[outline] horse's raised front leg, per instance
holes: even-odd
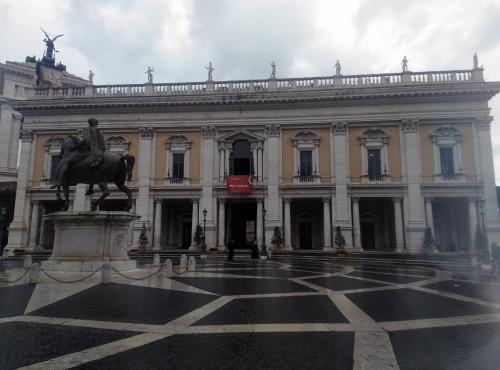
[[[110,193],[108,189],[107,183],[99,183],[98,185],[102,192],[102,195],[96,200],[94,201],[93,199],[91,206],[91,210],[93,211],[97,210],[97,209],[99,205]]]
[[[118,188],[120,190],[126,194],[128,198],[128,209],[126,210],[130,211],[132,207],[132,193],[130,189],[124,184],[122,182],[122,184],[115,182],[115,184]]]

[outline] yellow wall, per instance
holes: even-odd
[[[165,140],[175,133],[168,132],[157,132],[156,137],[156,145],[154,177],[156,185],[162,184],[166,175]],[[190,173],[186,175],[191,178],[193,183],[199,182],[200,174],[200,143],[201,137],[200,132],[176,132],[175,135],[182,135],[192,140],[190,155],[190,164],[189,162]]]
[[[401,177],[401,166],[400,133],[399,126],[395,125],[391,126],[381,126],[377,125],[376,127],[382,129],[389,135],[388,150],[388,156],[389,170],[394,180],[399,181]],[[350,173],[353,182],[360,181],[362,166],[361,149],[358,137],[372,127],[349,127],[349,151]]]
[[[294,170],[293,155],[292,137],[298,133],[301,129],[286,129],[282,131],[282,160],[283,176],[282,183],[291,183],[293,178]],[[324,182],[329,181],[329,177],[331,176],[330,157],[330,128],[318,128],[310,130],[319,136],[320,136],[319,157],[319,169],[321,177],[324,178]]]
[[[422,175],[425,177],[431,178],[434,172],[433,147],[431,133],[440,127],[445,125],[420,125],[420,143],[422,163]],[[462,141],[461,145],[463,168],[465,175],[475,175],[476,173],[474,157],[472,124],[454,124],[451,126],[462,132]]]

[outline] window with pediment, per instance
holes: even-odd
[[[119,135],[113,135],[104,140],[106,141],[105,142],[106,150],[117,153],[122,154],[128,152],[130,145],[130,141],[124,137]]]
[[[292,137],[292,141],[294,152],[294,160],[295,168],[294,183],[316,183],[320,182],[319,163],[319,152],[320,138],[317,134],[310,130],[301,130]]]
[[[165,170],[166,176],[166,181],[171,184],[188,184],[190,180],[189,173],[190,152],[191,150],[192,140],[185,136],[178,134],[174,134],[167,138],[165,142],[166,158],[166,166]]]
[[[227,175],[253,175],[256,182],[263,181],[263,174],[264,162],[263,158],[264,138],[252,132],[242,130],[229,133],[218,138],[218,147],[219,151],[218,166],[219,181],[224,182]]]
[[[431,133],[434,155],[434,175],[436,180],[441,181],[458,180],[462,178],[463,174],[462,155],[461,151],[462,133],[454,127],[446,126],[442,126]]]
[[[52,137],[44,143],[45,152],[44,159],[44,168],[43,172],[42,181],[46,183],[52,182],[56,178],[58,166],[60,162],[61,158],[61,149],[64,138],[62,137]]]
[[[358,138],[361,150],[362,168],[361,174],[362,178],[362,182],[370,182],[389,181],[390,175],[389,168],[388,145],[390,137],[384,130],[377,128],[371,128],[364,131]]]

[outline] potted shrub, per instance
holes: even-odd
[[[196,244],[197,247],[199,247],[203,240],[203,231],[199,223],[196,227],[195,232],[193,239],[193,240]]]
[[[271,243],[274,247],[276,249],[280,250],[283,242],[283,239],[279,226],[275,226],[274,229],[273,235],[271,239]]]
[[[138,241],[139,246],[138,248],[138,252],[145,252],[148,244],[149,244],[148,238],[147,237],[147,233],[146,226],[144,223],[140,233]]]
[[[424,252],[429,253],[433,253],[435,252],[436,242],[433,235],[432,228],[430,227],[426,227],[424,236],[423,243]]]
[[[336,253],[339,255],[346,255],[347,253],[344,247],[346,243],[345,239],[342,233],[340,226],[337,226],[336,228],[336,232],[334,240],[336,247],[337,245],[337,249]]]

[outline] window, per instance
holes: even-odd
[[[172,177],[176,179],[180,179],[184,178],[184,153],[173,153],[173,170]]]
[[[380,149],[369,149],[368,152],[368,177],[370,178],[379,177],[382,175],[381,170],[381,158]]]
[[[390,136],[383,130],[378,128],[371,128],[363,132],[358,138],[360,144],[362,160],[361,182],[368,182],[372,181],[383,182],[388,182],[390,181],[388,148]]]
[[[300,151],[300,174],[298,174],[302,177],[307,176],[311,176],[313,175],[312,166],[312,151],[308,150],[302,150],[304,151]]]
[[[58,167],[61,160],[61,154],[57,155],[51,155],[50,172],[50,180],[53,181],[56,179],[58,171]]]
[[[440,156],[441,174],[445,176],[454,175],[455,173],[454,163],[453,148],[449,147],[441,147],[440,150]]]
[[[254,173],[253,168],[253,158],[251,150],[251,143],[247,140],[238,140],[233,143],[232,150],[230,157],[230,175],[250,175]]]

